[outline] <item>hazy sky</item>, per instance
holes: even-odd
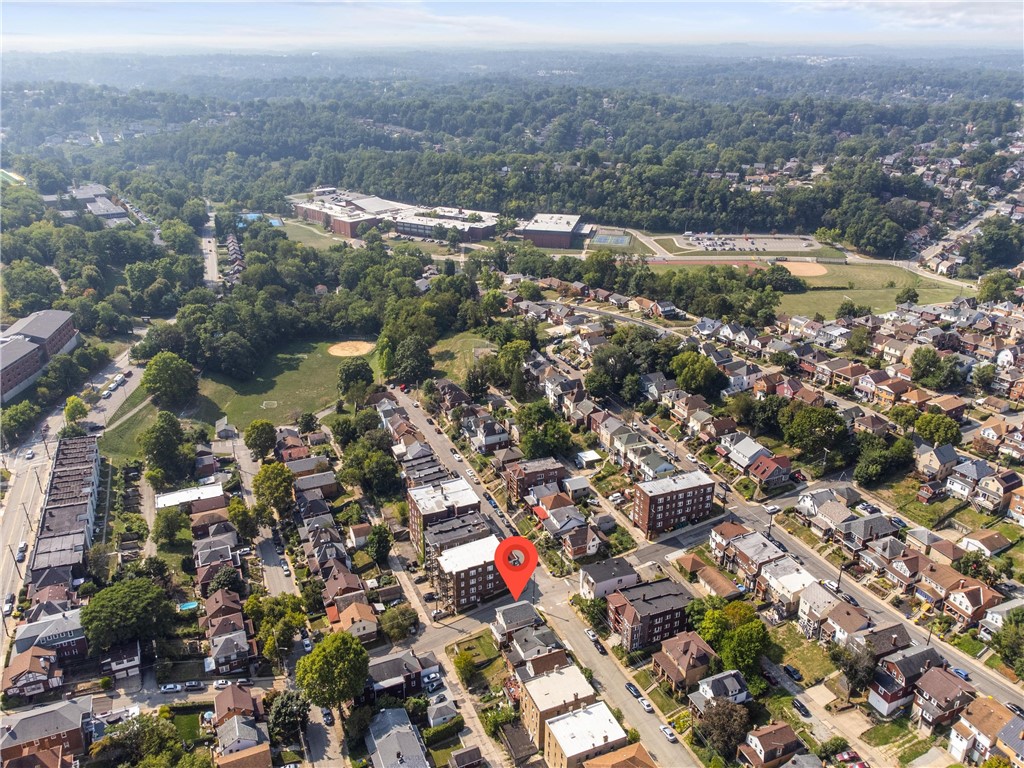
[[[765,44],[867,44],[908,46],[944,44],[1019,49],[1024,45],[1024,4],[1019,0],[830,0],[743,2],[600,2],[500,2],[485,0],[474,2],[337,2],[326,0],[299,2],[157,2],[150,0],[130,2],[49,2],[45,0],[4,0],[0,6],[0,42],[4,51],[135,50],[165,53],[203,50],[232,51],[324,50],[390,46],[411,47],[445,45],[506,48],[532,44],[547,46],[637,43],[693,45],[738,42]]]

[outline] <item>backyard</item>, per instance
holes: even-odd
[[[919,524],[931,529],[935,528],[937,522],[962,502],[954,498],[949,498],[926,505],[916,501],[916,495],[920,484],[914,477],[908,476],[897,481],[885,484],[873,490],[884,501],[895,508],[898,514],[909,518]]]
[[[804,677],[806,686],[821,680],[833,672],[835,668],[823,647],[806,639],[792,621],[770,628],[770,635],[774,643],[767,654],[772,661],[781,664],[789,664],[797,668]]]

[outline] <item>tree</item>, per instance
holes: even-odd
[[[785,441],[805,454],[813,456],[826,449],[833,450],[842,441],[846,439],[847,433],[846,424],[840,416],[829,408],[812,406],[800,409],[784,429]]]
[[[307,727],[309,720],[310,703],[298,690],[286,689],[274,699],[268,715],[268,728],[271,736],[278,743],[288,744],[297,741],[301,732]]]
[[[995,584],[1002,578],[1011,576],[1013,568],[1012,561],[1007,558],[988,558],[978,551],[974,550],[965,553],[955,565],[956,570],[963,574],[980,580],[991,586]]]
[[[890,419],[905,432],[913,429],[921,415],[921,412],[915,406],[907,404],[902,404],[894,406],[889,412],[888,415]]]
[[[980,766],[980,768],[1013,768],[1012,763],[1006,758],[1000,755],[993,755],[986,759]]]
[[[244,594],[246,589],[246,585],[240,574],[235,568],[224,564],[209,583],[209,591],[212,593],[224,589],[240,595]]]
[[[607,622],[607,600],[603,598],[586,599],[581,597],[576,597],[576,603],[582,615],[591,626],[596,629],[603,627]]]
[[[260,526],[264,521],[260,512],[259,508],[249,508],[241,498],[233,496],[228,503],[227,512],[229,521],[234,527],[241,539],[252,542],[258,535]]]
[[[25,400],[20,402],[5,406],[0,412],[0,433],[7,444],[15,442],[32,428],[41,414],[41,409],[37,405]]]
[[[706,610],[697,633],[713,648],[719,649],[725,637],[729,630],[729,623],[723,611],[718,609]]]
[[[170,632],[174,621],[174,606],[160,587],[151,581],[141,578],[134,578],[118,582],[98,592],[81,611],[81,621],[90,646],[101,651],[107,650],[114,645],[135,640],[146,641],[163,637]]]
[[[192,461],[191,447],[187,446],[184,431],[179,420],[169,411],[159,411],[154,423],[140,434],[138,440],[147,464],[163,473],[168,481],[184,476]]]
[[[64,409],[64,416],[67,423],[71,424],[76,423],[87,416],[88,412],[88,407],[80,397],[73,395],[67,398]]]
[[[395,355],[395,363],[394,378],[405,383],[414,384],[430,377],[433,365],[428,343],[421,337],[416,335],[411,335],[403,339],[398,345]]]
[[[368,387],[373,384],[373,371],[366,359],[362,357],[351,357],[342,359],[338,369],[338,388],[343,397],[350,401],[357,399],[352,396],[358,391],[362,393]]]
[[[794,355],[790,353],[782,351],[778,351],[773,353],[769,358],[769,362],[773,365],[778,366],[787,372],[792,373],[796,372],[799,362],[798,358]]]
[[[142,375],[141,384],[159,405],[177,406],[188,402],[198,391],[197,379],[191,365],[173,352],[164,351],[158,353],[148,362]]]
[[[840,319],[850,317],[859,317],[871,314],[871,307],[868,305],[856,305],[851,299],[845,299],[838,307],[835,314],[835,319]]]
[[[312,577],[304,583],[300,591],[303,606],[307,614],[312,616],[324,613],[323,591],[325,587],[324,581],[319,577]]]
[[[417,625],[419,620],[415,609],[405,603],[386,609],[381,616],[380,623],[382,629],[388,637],[394,642],[404,639],[410,634],[411,629]]]
[[[836,736],[828,739],[820,744],[817,750],[814,751],[815,756],[824,761],[829,761],[836,755],[848,750],[849,748],[849,743],[847,739],[840,736]]]
[[[734,601],[727,604],[723,609],[723,613],[728,621],[730,629],[736,629],[752,621],[758,621],[757,613],[752,604],[744,601]]]
[[[169,507],[157,511],[151,531],[152,538],[157,545],[171,543],[175,541],[179,533],[189,527],[190,521],[188,515],[178,507]]]
[[[258,503],[276,511],[278,515],[282,515],[291,507],[293,499],[292,494],[294,477],[291,472],[284,464],[274,463],[262,466],[253,479],[253,492]]]
[[[864,355],[870,350],[871,342],[871,333],[868,327],[864,326],[857,326],[851,330],[851,334],[848,340],[846,349],[852,354],[857,355]]]
[[[989,390],[996,377],[997,371],[996,367],[991,364],[984,364],[972,368],[971,382],[978,390],[985,391]]]
[[[453,664],[460,680],[464,686],[469,686],[478,672],[475,660],[473,654],[468,651],[464,650],[456,654],[453,660]]]
[[[724,375],[710,359],[696,352],[687,351],[681,353],[672,359],[671,368],[677,379],[678,386],[683,390],[692,394],[701,394],[709,398],[717,398],[727,384],[727,380]]]
[[[833,644],[829,647],[829,656],[832,661],[843,674],[847,681],[847,702],[852,694],[861,690],[871,682],[876,664],[876,660],[873,646],[869,642],[854,646]]]
[[[907,303],[916,304],[919,300],[919,296],[917,290],[913,287],[907,287],[896,293],[895,302],[898,305]]]
[[[723,664],[726,669],[737,669],[748,678],[758,670],[761,656],[767,648],[769,643],[769,637],[765,625],[760,621],[752,621],[730,631],[722,642],[721,656]]]
[[[248,449],[254,453],[257,459],[262,459],[273,449],[276,443],[276,429],[270,420],[258,419],[251,422],[245,430],[244,435],[244,443]]]
[[[715,697],[707,703],[703,719],[695,725],[705,743],[719,755],[731,760],[738,746],[744,739],[749,727],[749,714],[747,708],[722,697]]]
[[[375,524],[371,529],[367,537],[367,551],[377,564],[386,564],[393,541],[393,537],[387,525],[381,524]]]
[[[318,423],[316,416],[310,412],[302,412],[297,419],[297,427],[300,433],[305,434],[313,431],[317,429]]]
[[[300,659],[296,665],[295,679],[299,688],[310,702],[317,706],[336,708],[361,693],[365,687],[369,668],[369,656],[360,641],[346,631],[327,635],[311,652]]]
[[[924,439],[936,446],[947,444],[956,446],[960,444],[962,439],[962,432],[957,422],[952,418],[940,413],[925,413],[919,417],[915,425],[916,432]]]
[[[181,755],[180,738],[172,721],[154,713],[145,713],[124,720],[106,729],[103,738],[93,744],[90,749],[90,755],[116,765],[138,765],[148,756],[167,755],[173,762]]]

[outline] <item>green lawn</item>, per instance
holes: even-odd
[[[123,423],[113,430],[105,431],[99,441],[99,447],[102,454],[107,457],[115,464],[122,463],[140,458],[140,450],[138,444],[138,437],[140,433],[152,424],[156,417],[158,409],[150,402]]]
[[[957,499],[951,498],[925,505],[915,500],[920,483],[910,475],[900,480],[880,486],[874,490],[883,500],[895,507],[900,515],[908,517],[915,522],[928,528],[933,528],[938,520],[949,512],[961,502]]]
[[[909,722],[904,718],[899,718],[891,722],[881,723],[868,729],[868,730],[861,734],[861,738],[870,745],[877,747],[891,743],[906,735],[909,731]]]
[[[777,663],[789,664],[797,668],[803,675],[805,685],[810,685],[832,673],[835,669],[825,649],[816,643],[806,639],[791,621],[770,629],[770,634],[777,647],[770,649],[769,657]]]
[[[193,743],[200,738],[200,716],[197,712],[193,714],[178,714],[173,716],[173,722],[180,738],[186,742]]]
[[[345,242],[345,238],[326,232],[322,227],[295,219],[288,219],[281,217],[284,222],[283,229],[290,240],[302,243],[317,248],[325,248]]]
[[[961,634],[954,637],[951,643],[965,653],[971,656],[977,656],[986,646],[982,641],[968,634]]]
[[[460,739],[456,737],[433,747],[429,749],[429,754],[435,768],[443,768],[447,766],[450,757],[453,752],[461,748],[462,744]]]
[[[188,414],[197,420],[212,425],[220,417],[225,415],[241,431],[254,419],[267,419],[276,424],[290,423],[303,411],[315,412],[331,405],[338,397],[336,371],[341,358],[332,356],[327,351],[332,342],[297,342],[285,346],[256,371],[256,375],[248,381],[240,382],[218,373],[206,375],[200,380],[198,401]]]
[[[635,674],[634,678],[639,687],[645,691],[653,685],[654,681],[649,669],[642,669]]]
[[[148,398],[148,392],[140,385],[129,395],[107,419],[107,424],[113,424]]]
[[[496,350],[496,345],[475,333],[469,332],[463,332],[449,338],[443,339],[431,349],[435,362],[435,369],[446,377],[461,385],[465,381],[466,373],[475,358],[485,350]]]
[[[809,286],[823,288],[801,294],[785,294],[778,309],[779,313],[812,315],[819,312],[829,318],[833,316],[836,308],[847,296],[856,303],[869,306],[876,311],[886,311],[894,308],[896,294],[904,288],[913,287],[918,291],[920,303],[925,304],[951,300],[963,291],[957,287],[936,281],[894,266],[880,262],[875,264],[824,265],[828,271],[825,275],[804,277]]]

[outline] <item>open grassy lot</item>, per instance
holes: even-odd
[[[771,637],[777,647],[770,649],[769,657],[777,663],[789,664],[797,668],[802,674],[807,685],[822,679],[833,672],[835,668],[823,647],[806,639],[791,621],[770,629]]]
[[[818,312],[829,318],[833,316],[836,308],[847,297],[856,303],[871,306],[876,312],[894,309],[896,293],[910,286],[918,291],[920,303],[924,304],[951,300],[961,292],[957,287],[926,278],[903,269],[880,262],[876,264],[823,265],[826,269],[826,274],[818,276],[809,276],[802,278],[812,287],[824,288],[800,294],[786,294],[777,310],[782,313],[812,315]]]
[[[436,370],[460,385],[464,382],[467,371],[477,355],[482,354],[484,350],[496,350],[496,345],[477,334],[467,331],[439,341],[431,350],[435,363]]]
[[[925,505],[915,500],[916,494],[920,484],[913,478],[908,476],[898,481],[878,487],[874,491],[877,495],[896,509],[898,513],[925,527],[933,528],[938,520],[949,512],[961,502],[957,499],[951,498]]]
[[[156,406],[149,402],[136,413],[112,430],[105,431],[99,440],[99,447],[102,454],[107,457],[115,464],[123,463],[140,457],[140,451],[138,443],[138,435],[155,421],[158,410]],[[136,392],[143,392],[140,387]],[[129,401],[135,396],[134,391]],[[138,401],[144,400],[144,395]]]
[[[281,217],[284,222],[283,229],[290,240],[302,243],[313,247],[325,249],[345,241],[346,239],[325,231],[321,227],[295,219]]]
[[[186,714],[176,714],[173,718],[173,723],[177,731],[180,738],[183,742],[193,743],[199,740],[200,736],[200,717],[199,713],[190,713]]]
[[[263,365],[251,380],[240,382],[220,374],[205,375],[200,381],[197,403],[185,415],[212,425],[217,419],[224,415],[241,430],[253,420],[263,418],[279,424],[288,423],[304,411],[316,412],[332,404],[338,398],[336,371],[341,358],[328,355],[329,342],[297,342],[284,347]]]
[[[907,734],[909,730],[909,722],[904,718],[899,718],[893,721],[879,724],[870,728],[861,734],[861,738],[870,745],[878,747],[889,744]]]
[[[458,737],[444,742],[433,747],[429,748],[429,754],[435,768],[443,768],[448,765],[449,759],[452,753],[462,747],[462,741]]]

